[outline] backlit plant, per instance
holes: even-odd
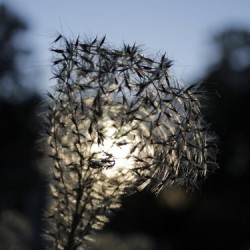
[[[188,187],[194,186],[210,172],[216,168],[215,155],[216,148],[214,136],[210,133],[201,113],[199,100],[204,94],[197,85],[181,87],[169,77],[170,60],[164,55],[154,58],[144,55],[138,45],[125,45],[120,49],[111,47],[105,43],[105,37],[101,39],[96,38],[92,41],[81,41],[79,38],[72,42],[61,35],[55,41],[53,51],[54,55],[53,66],[54,76],[57,81],[55,92],[49,94],[50,99],[48,113],[48,139],[49,153],[52,159],[51,172],[51,196],[50,205],[46,215],[49,223],[46,233],[52,249],[85,249],[87,240],[93,237],[94,233],[106,223],[114,209],[119,208],[121,204],[121,198],[148,187],[156,194],[163,188],[182,185]]]

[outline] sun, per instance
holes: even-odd
[[[114,126],[108,126],[104,135],[104,139],[101,144],[95,143],[92,145],[91,152],[92,154],[96,155],[96,159],[99,163],[103,165],[103,173],[106,177],[110,178],[114,178],[122,174],[123,175],[127,174],[133,167],[135,163],[132,154],[131,156],[132,141],[126,137],[118,140],[116,136],[118,131]]]

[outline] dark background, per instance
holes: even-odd
[[[217,62],[207,66],[207,72],[202,79],[196,79],[197,82],[202,82],[201,86],[207,93],[207,97],[203,104],[203,113],[205,117],[211,124],[211,128],[218,135],[219,143],[218,163],[220,168],[204,182],[200,188],[192,192],[186,193],[184,189],[164,190],[157,198],[147,190],[124,199],[122,208],[113,217],[111,221],[104,229],[101,234],[105,242],[112,240],[117,243],[116,247],[123,245],[130,249],[165,249],[173,250],[186,249],[233,249],[245,250],[250,249],[250,211],[249,191],[250,181],[250,51],[250,30],[228,28],[213,36],[214,52],[218,58]],[[23,46],[22,33],[28,29],[27,25],[11,11],[6,6],[0,5],[0,249],[42,249],[41,239],[40,235],[42,226],[42,212],[45,204],[46,190],[46,184],[44,175],[46,168],[42,163],[42,153],[39,141],[42,132],[41,105],[43,101],[41,96],[29,88],[34,83],[26,78],[21,69],[20,64],[29,51]],[[140,247],[136,247],[136,241],[140,240]]]
[[[23,73],[21,67],[29,54],[29,50],[25,48],[22,37],[28,27],[19,17],[5,6],[0,4],[0,250],[43,249],[40,236],[42,224],[42,214],[44,206],[46,190],[45,179],[43,175],[42,166],[40,166],[42,155],[38,142],[40,137],[41,125],[39,116],[41,103],[41,97],[36,93],[32,92],[28,86],[32,86],[33,82],[29,82],[28,78]]]

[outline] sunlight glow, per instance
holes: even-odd
[[[109,126],[105,134],[105,138],[102,143],[98,145],[97,143],[93,144],[90,152],[96,154],[98,160],[105,165],[106,162],[107,166],[103,169],[103,173],[109,178],[114,178],[121,174],[125,175],[127,172],[133,168],[134,162],[133,158],[130,153],[131,149],[131,141],[127,138],[122,140],[115,140],[115,136],[117,132],[117,129]]]

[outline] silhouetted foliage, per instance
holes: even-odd
[[[26,53],[23,48],[22,32],[26,29],[26,24],[13,13],[4,5],[0,4],[0,109],[0,212],[0,249],[15,249],[20,250],[39,249],[43,249],[40,235],[42,225],[41,221],[45,192],[45,185],[38,167],[38,162],[40,155],[37,149],[37,144],[39,128],[37,112],[40,99],[39,95],[33,94],[26,88],[22,84],[25,80],[18,66],[20,62],[22,53]]]
[[[12,102],[17,101],[23,98],[23,95],[28,94],[27,89],[24,88],[22,84],[24,79],[20,70],[20,61],[24,55],[29,52],[23,48],[22,39],[21,35],[27,28],[26,24],[16,15],[9,9],[4,5],[1,4],[0,7],[0,45],[1,50],[0,57],[0,98],[8,100],[13,97]]]
[[[250,248],[250,241],[248,236],[250,221],[250,217],[248,212],[250,209],[249,193],[250,187],[250,129],[250,115],[249,111],[250,107],[250,30],[240,29],[228,29],[216,36],[215,40],[220,52],[220,56],[218,62],[210,67],[210,71],[204,81],[204,87],[208,92],[210,96],[210,105],[204,111],[212,123],[215,130],[220,137],[220,151],[219,160],[220,170],[216,176],[209,181],[212,181],[207,190],[210,197],[207,202],[209,204],[204,212],[213,211],[213,216],[209,223],[213,222],[215,226],[214,233],[221,236],[216,237],[210,242],[210,246],[215,242],[226,249],[246,249]],[[218,210],[213,210],[218,206]]]

